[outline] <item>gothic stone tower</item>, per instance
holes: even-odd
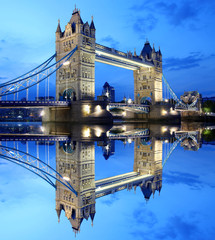
[[[56,209],[59,220],[62,209],[64,210],[66,216],[70,222],[74,231],[76,232],[80,230],[80,226],[84,218],[88,220],[89,216],[93,222],[95,211],[95,147],[93,142],[75,142],[67,143],[56,143],[56,169],[65,179],[69,181],[77,193],[77,196],[67,188],[63,185],[57,181],[56,184],[57,188],[56,193]]]
[[[150,44],[147,40],[143,48],[139,57],[140,58],[146,62],[150,62],[153,66],[152,68],[144,67],[140,67],[140,69],[136,70],[134,70],[134,93],[135,103],[140,104],[144,103],[147,101],[151,102],[153,105],[154,103],[162,101],[162,55],[160,49],[156,53],[154,46],[151,48]]]
[[[151,144],[147,145],[144,139],[135,139],[134,154],[134,171],[140,173],[140,175],[150,174],[154,175],[154,178],[152,182],[148,181],[140,187],[147,201],[149,199],[152,193],[154,194],[156,190],[160,192],[162,185],[162,141],[155,140],[153,137],[151,140]]]
[[[65,27],[65,31],[63,32],[61,31],[60,22],[58,22],[58,26],[56,32],[56,54],[57,52],[56,61],[58,61],[67,54],[77,46],[78,50],[73,54],[69,61],[64,64],[57,72],[56,77],[56,100],[62,99],[67,100],[75,101],[76,100],[94,100],[95,90],[95,28],[93,18],[89,27],[88,22],[84,23],[83,22],[80,15],[80,10],[75,8],[72,15],[71,19]]]

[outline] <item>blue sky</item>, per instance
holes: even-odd
[[[185,151],[179,145],[173,152],[163,170],[163,185],[160,195],[156,192],[154,198],[152,196],[147,203],[138,187],[135,195],[134,190],[128,191],[123,191],[98,199],[96,203],[96,212],[93,228],[91,222],[84,220],[81,226],[81,231],[76,237],[77,240],[91,239],[135,239],[139,240],[144,239],[148,240],[161,239],[169,240],[173,239],[177,240],[190,239],[203,240],[201,239],[213,240],[215,232],[214,220],[214,207],[215,187],[214,174],[215,170],[214,161],[214,146],[204,145],[197,152],[189,151]],[[55,211],[55,190],[48,184],[31,173],[13,164],[1,160],[0,165],[0,208],[1,216],[0,220],[1,230],[1,238],[7,240],[17,239],[28,240],[30,235],[32,240],[49,238],[56,240],[60,238],[65,239],[74,239],[74,235],[69,222],[62,212],[61,217],[61,222],[57,223],[57,215]],[[134,144],[125,145],[120,141],[116,141],[116,154],[107,160],[103,159],[101,147],[96,147],[96,161],[95,166],[96,179],[132,171],[134,154],[133,150]],[[55,162],[55,150],[50,151],[51,162]],[[35,143],[33,142],[28,144],[30,149],[35,148]],[[20,149],[26,146],[19,144]]]
[[[215,20],[215,2],[210,0],[164,1],[160,0],[144,1],[124,1],[120,0],[116,1],[110,1],[106,0],[102,1],[95,0],[89,1],[84,0],[72,1],[64,0],[60,2],[48,0],[44,1],[40,0],[34,1],[21,0],[19,1],[12,0],[10,1],[1,1],[0,32],[0,80],[5,81],[24,73],[45,60],[55,52],[55,33],[57,25],[57,20],[60,19],[62,30],[70,18],[75,5],[81,9],[81,16],[84,21],[90,21],[93,14],[96,28],[96,41],[101,44],[112,47],[126,52],[130,50],[134,52],[134,47],[139,54],[147,38],[151,44],[155,44],[156,50],[160,45],[163,56],[163,72],[172,87],[178,95],[183,93],[186,90],[197,90],[205,96],[215,96],[214,66],[215,58],[214,44],[215,32],[214,24]],[[124,96],[133,96],[133,73],[131,71],[96,63],[96,93],[100,94],[104,82],[107,81],[116,88],[118,99]]]

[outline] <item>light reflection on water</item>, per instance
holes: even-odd
[[[210,126],[206,131],[200,126],[187,126],[129,125],[105,126],[66,126],[27,124],[17,124],[1,124],[1,156],[0,164],[1,194],[0,202],[2,239],[29,239],[29,234],[35,232],[31,239],[43,239],[51,236],[54,240],[60,238],[72,239],[77,234],[77,239],[93,238],[91,239],[116,239],[120,238],[129,239],[186,239],[213,239],[214,234],[213,215],[213,203],[215,180],[214,181],[215,168],[213,160],[214,148],[214,137]],[[39,173],[41,178],[26,169]],[[16,231],[8,231],[12,226]],[[55,169],[59,174],[56,180]],[[19,164],[26,168],[20,168]],[[42,164],[37,159],[42,160]],[[56,191],[51,187],[56,187]]]

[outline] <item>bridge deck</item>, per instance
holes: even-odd
[[[112,48],[109,48],[99,44],[96,44],[95,53],[96,51],[96,56],[95,60],[98,62],[100,62],[112,65],[119,67],[125,68],[131,70],[136,70],[140,68],[141,67],[146,67],[150,68],[153,67],[153,64],[149,62],[144,61],[132,55],[133,56],[130,56],[127,54],[120,51],[118,51]]]
[[[130,184],[134,185],[137,184],[141,184],[141,182],[144,182],[153,178],[154,176],[150,174],[145,174],[147,175],[143,175],[134,177],[127,179],[125,179],[121,181],[119,181],[105,185],[106,186],[97,187],[95,191],[96,195],[96,198],[98,198],[111,193],[114,192],[125,189]]]
[[[63,101],[0,101],[0,108],[6,108],[11,107],[15,108],[24,107],[33,107],[31,106],[38,107],[45,107],[54,106],[63,107],[67,107],[71,105],[71,102]]]
[[[137,176],[139,174],[136,172],[129,172],[131,173],[127,173],[111,177],[103,179],[97,180],[95,182],[96,187],[103,186],[107,184],[113,183],[120,180],[120,181],[123,180],[133,177]]]

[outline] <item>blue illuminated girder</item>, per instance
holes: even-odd
[[[9,81],[2,84],[0,84],[0,97],[17,93],[25,90],[30,88],[31,87],[36,85],[43,81],[49,77],[59,69],[61,68],[66,61],[68,61],[77,49],[77,46],[65,56],[55,63],[51,64],[53,65],[48,66],[52,61],[56,55],[55,53],[51,58],[50,58],[40,65],[34,69],[23,75],[19,77]]]
[[[28,153],[9,147],[0,145],[0,153],[1,151],[0,157],[11,162],[18,164],[18,165],[23,167],[37,175],[43,179],[56,189],[56,187],[55,183],[51,180],[53,179],[59,182],[69,189],[71,191],[77,196],[77,193],[68,181],[65,180],[62,175],[55,170],[50,166],[41,160]]]

